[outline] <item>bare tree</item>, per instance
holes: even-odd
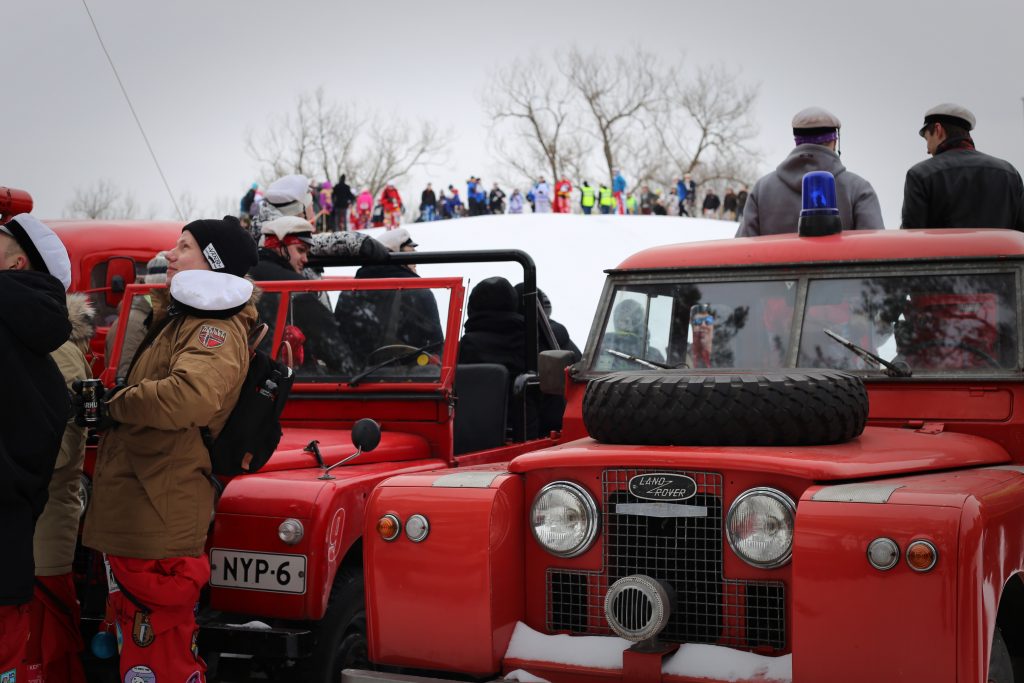
[[[657,61],[653,55],[639,48],[634,49],[631,54],[608,57],[600,53],[583,54],[575,48],[559,61],[561,69],[569,84],[581,100],[589,119],[588,131],[598,143],[610,183],[619,162],[629,147],[630,136],[640,125],[640,116],[660,104],[662,81]]]
[[[133,196],[117,186],[110,179],[99,179],[90,186],[82,187],[76,187],[72,199],[66,204],[64,212],[65,216],[70,218],[101,219],[111,220],[116,219],[138,218],[138,209],[136,201]]]
[[[578,108],[574,106],[574,94],[566,85],[560,74],[552,72],[545,62],[534,56],[525,62],[518,60],[493,72],[482,98],[485,114],[491,122],[491,140],[500,159],[515,171],[532,180],[539,169],[544,168],[555,180],[564,174],[578,176],[585,165],[586,149],[581,136]]]
[[[260,166],[261,177],[265,183],[283,175],[297,173],[335,183],[343,173],[351,185],[369,187],[375,195],[385,184],[402,179],[416,167],[438,163],[450,141],[450,134],[427,122],[412,123],[396,116],[384,118],[373,110],[353,103],[342,105],[329,101],[322,86],[313,93],[300,95],[291,110],[272,118],[259,134],[249,131],[246,135],[246,151]]]
[[[691,79],[678,71],[669,72],[665,78],[665,98],[661,105],[650,110],[650,117],[646,120],[643,134],[631,151],[638,164],[641,178],[669,184],[686,173],[692,173],[700,183],[721,181],[748,184],[755,175],[759,156],[750,144],[758,132],[751,116],[758,92],[758,87],[741,85],[737,74],[721,66],[706,66],[697,69]]]

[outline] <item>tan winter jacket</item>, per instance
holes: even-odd
[[[76,425],[73,416],[67,423],[48,490],[49,498],[42,514],[38,519],[33,539],[34,547],[35,575],[50,576],[70,573],[77,539],[81,509],[79,493],[86,441],[86,429]],[[85,356],[95,329],[93,320],[94,312],[85,294],[69,293],[67,297],[67,306],[72,328],[70,339],[51,354],[63,376],[70,392],[73,381],[91,378],[91,370]]]
[[[102,436],[97,459],[92,501],[86,516],[83,541],[88,547],[119,556],[153,559],[200,555],[204,549],[213,506],[213,489],[208,479],[211,469],[209,456],[198,429],[207,425],[216,437],[234,406],[248,367],[247,335],[256,318],[256,308],[250,300],[240,312],[226,319],[179,315],[162,328],[140,355],[128,375],[128,387],[109,401],[110,415],[119,423]],[[167,294],[165,290],[153,293],[153,330],[167,316]]]

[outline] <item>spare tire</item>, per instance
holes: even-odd
[[[863,431],[868,412],[868,400],[865,387],[858,377],[839,371],[794,369],[779,371],[716,371],[678,370],[617,372],[592,380],[587,388],[583,403],[583,419],[590,436],[603,443],[656,445],[735,446],[805,446],[838,443],[853,439]]]

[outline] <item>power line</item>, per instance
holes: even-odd
[[[89,8],[86,0],[81,0],[91,23],[99,43],[105,55],[145,143],[173,206],[180,220],[184,221],[185,217],[180,209],[143,127],[140,119],[137,114],[127,91],[121,79],[114,63],[107,49]]]

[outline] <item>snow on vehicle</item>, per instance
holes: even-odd
[[[565,444],[520,455],[503,466],[409,473],[385,480],[367,503],[364,542],[370,658],[378,670],[346,670],[347,683],[416,682],[410,671],[434,678],[570,682],[792,681],[796,683],[927,680],[970,682],[1019,680],[1024,653],[1024,398],[1021,293],[1024,286],[1024,234],[1000,230],[915,230],[759,237],[651,248],[628,258],[609,273],[583,358],[566,376]]]

